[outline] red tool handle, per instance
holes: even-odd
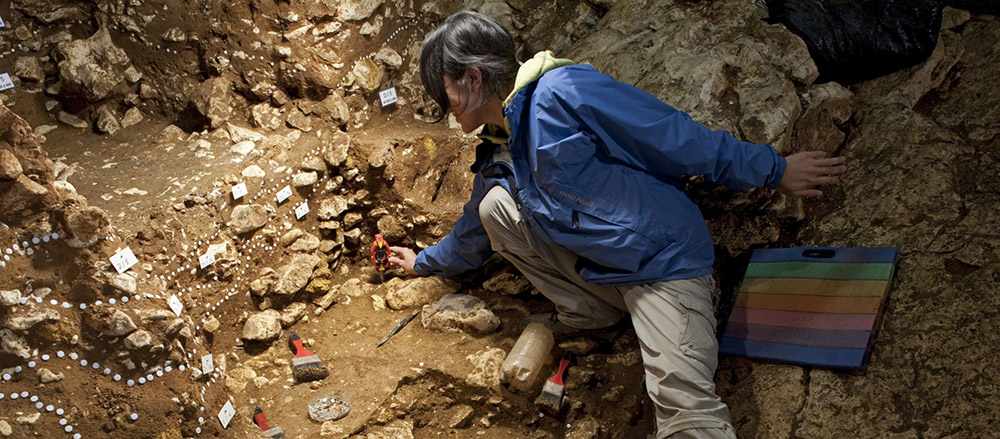
[[[305,349],[302,341],[295,331],[291,331],[290,337],[290,341],[296,352],[295,358],[310,356],[315,354]]]
[[[253,418],[253,422],[260,427],[262,431],[266,431],[271,429],[272,427],[268,426],[266,422],[266,417],[261,408],[256,406],[255,411]]]
[[[566,358],[562,358],[560,362],[559,368],[557,372],[553,378],[549,380],[549,381],[559,385],[563,385],[563,375],[569,364],[569,360]]]

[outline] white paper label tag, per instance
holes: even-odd
[[[8,73],[2,73],[0,76],[0,91],[10,89],[15,87]]]
[[[202,365],[202,370],[203,374],[208,374],[214,372],[214,365],[213,358],[211,354],[207,354],[201,357]]]
[[[110,260],[112,264],[119,274],[123,273],[138,262],[136,256],[127,246],[125,249],[121,250],[111,257]]]
[[[248,191],[245,182],[240,182],[240,183],[232,187],[232,191],[233,199],[237,200],[248,194]]]
[[[6,27],[6,25],[1,16],[0,18],[0,27]]]
[[[209,251],[199,257],[200,268],[204,269],[206,267],[210,265],[215,262],[215,255],[213,251]]]
[[[290,197],[292,193],[290,186],[286,186],[276,194],[276,199],[278,204],[282,203]]]
[[[224,429],[228,427],[228,425],[236,413],[234,408],[231,403],[231,401],[227,401],[223,408],[219,411],[218,417]]]
[[[168,301],[168,305],[173,312],[179,317],[183,310],[183,305],[177,297],[176,295],[171,295]]]
[[[299,205],[295,207],[294,212],[295,210],[296,219],[300,219],[304,217],[309,211],[308,202],[304,202]]]
[[[381,105],[384,107],[395,103],[398,101],[395,88],[394,87],[380,92],[379,94],[381,101]]]

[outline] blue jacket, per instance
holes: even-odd
[[[784,173],[785,161],[769,146],[740,141],[724,131],[712,131],[648,93],[618,81],[583,64],[552,69],[516,93],[504,110],[511,132],[509,146],[513,167],[498,161],[487,162],[475,176],[472,196],[452,231],[442,241],[419,252],[414,268],[419,274],[452,276],[477,267],[493,253],[478,213],[478,205],[489,189],[497,185],[512,189],[502,174],[512,171],[524,213],[530,226],[547,240],[575,252],[581,258],[577,266],[583,279],[599,285],[631,285],[697,277],[713,272],[714,244],[698,207],[684,190],[684,177],[703,174],[708,180],[738,190],[760,187],[776,188]]]

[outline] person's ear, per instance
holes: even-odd
[[[464,80],[467,76],[470,89],[473,91],[478,91],[482,87],[483,81],[483,76],[481,70],[477,67],[468,67],[463,78]]]

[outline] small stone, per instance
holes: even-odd
[[[315,172],[301,172],[296,174],[293,178],[293,184],[296,188],[300,188],[309,186],[315,184],[318,180],[318,174]]]
[[[151,344],[152,340],[151,334],[144,330],[139,330],[134,332],[124,339],[124,343],[125,347],[130,350],[138,350],[147,347]]]
[[[207,333],[213,333],[219,329],[221,325],[220,321],[214,316],[209,316],[203,325],[203,330]]]
[[[232,230],[237,234],[242,234],[260,229],[267,223],[268,217],[268,212],[264,206],[257,204],[251,205],[240,205],[233,208],[230,221]]]
[[[65,124],[75,128],[85,129],[89,127],[88,123],[82,119],[72,114],[68,113],[64,111],[60,111],[58,118],[59,121]]]
[[[9,306],[14,306],[18,304],[22,296],[20,290],[12,290],[0,291],[0,305]]]
[[[281,332],[280,313],[274,310],[267,310],[262,312],[253,314],[249,317],[245,323],[241,334],[243,340],[257,341],[261,341],[265,342],[277,339]]]
[[[137,124],[143,120],[143,114],[137,107],[133,107],[126,111],[121,121],[121,127],[126,128]]]
[[[39,368],[37,374],[42,384],[46,384],[54,382],[58,382],[64,379],[64,374],[60,372],[55,373],[46,368]]]
[[[116,310],[114,314],[110,317],[106,323],[106,328],[103,334],[112,337],[117,337],[129,334],[136,330],[137,328],[131,318],[127,314],[120,310]]]

